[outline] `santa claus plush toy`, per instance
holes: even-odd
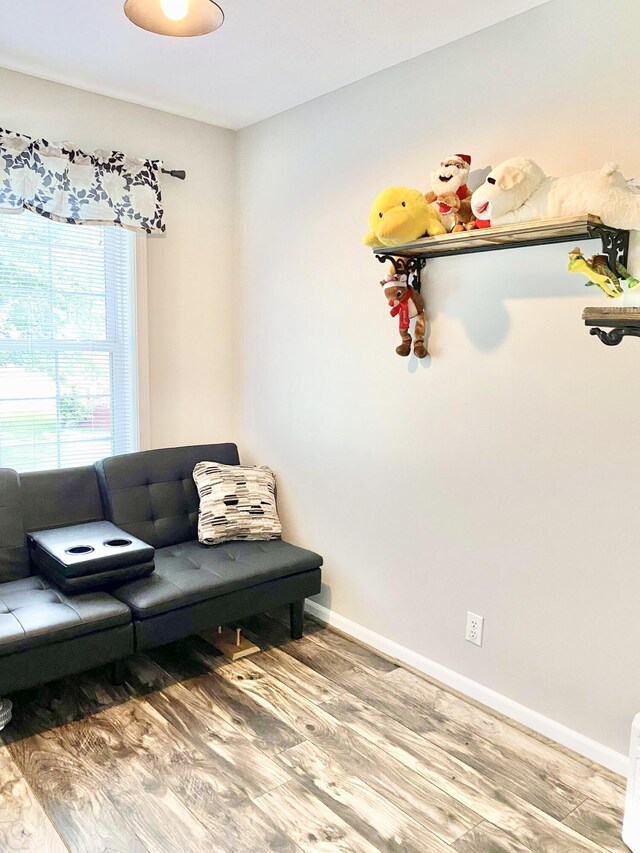
[[[471,163],[471,156],[463,154],[456,154],[441,162],[439,169],[431,174],[431,191],[426,194],[426,200],[435,206],[447,231],[454,232],[475,228],[475,218],[471,210],[470,202],[471,192],[467,186]],[[452,205],[451,200],[451,195],[456,195],[459,202]]]

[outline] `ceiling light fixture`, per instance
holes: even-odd
[[[146,30],[162,35],[186,37],[203,35],[214,31],[220,27],[224,20],[224,13],[214,0],[126,0],[124,7],[125,14],[136,25]]]

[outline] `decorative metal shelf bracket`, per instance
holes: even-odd
[[[594,238],[600,238],[602,243],[603,253],[608,257],[608,265],[611,270],[616,272],[616,264],[619,263],[626,267],[628,262],[629,240],[629,231],[614,229],[602,224],[590,224],[587,227],[589,235]]]
[[[411,256],[400,256],[382,255],[378,254],[376,257],[380,263],[392,263],[397,274],[407,276],[407,281],[417,292],[421,292],[421,272],[426,264],[426,258]]]
[[[597,336],[602,343],[608,346],[616,346],[620,344],[625,336],[629,335],[632,336],[640,337],[640,327],[626,326],[609,329],[608,331],[597,327],[590,328],[590,334]]]

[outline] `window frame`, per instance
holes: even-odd
[[[146,450],[151,448],[151,423],[149,329],[148,274],[148,235],[139,233],[134,235],[135,241],[133,272],[134,277],[133,286],[134,290],[132,303],[135,307],[135,315],[133,325],[136,350],[136,369],[134,373],[136,384],[137,416],[138,450]]]
[[[105,303],[106,336],[104,341],[91,341],[91,351],[110,353],[111,387],[111,440],[114,448],[124,448],[129,431],[129,448],[115,452],[132,452],[150,447],[149,361],[147,303],[147,236],[122,229],[126,235],[128,260],[126,272],[127,279],[129,316],[120,318],[115,287],[107,288]],[[78,351],[86,351],[87,343],[83,341],[53,340],[37,340],[37,348],[54,356],[57,375],[57,354]],[[29,351],[34,348],[33,340],[0,339],[0,352]],[[61,464],[59,393],[55,397],[58,412],[56,449],[57,469],[68,467]],[[118,334],[123,319],[130,331],[128,341]],[[67,227],[103,227],[106,240],[114,229],[109,226],[88,226],[71,225]],[[126,375],[122,355],[130,367],[130,394],[127,388]],[[76,439],[78,444],[95,440],[88,436],[87,439]],[[25,212],[20,216],[37,216],[37,214]],[[107,267],[106,281],[112,280]],[[111,253],[107,252],[105,261],[109,263]],[[131,430],[126,430],[127,420]]]

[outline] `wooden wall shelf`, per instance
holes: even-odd
[[[377,257],[410,257],[433,258],[457,254],[462,254],[528,246],[597,238],[606,235],[620,235],[623,243],[629,232],[611,228],[603,224],[598,217],[587,215],[580,218],[562,218],[498,226],[489,228],[425,238],[396,247],[373,249]]]
[[[615,272],[617,262],[628,267],[629,231],[610,227],[593,214],[575,218],[561,218],[514,224],[424,238],[401,246],[376,248],[374,254],[380,262],[393,261],[397,273],[407,275],[416,291],[421,289],[420,274],[428,259],[462,254],[492,251],[503,249],[571,242],[578,244],[581,240],[600,239],[602,243],[602,254],[607,255],[609,268]],[[626,335],[640,337],[640,308],[604,307],[585,309],[583,315],[584,325],[591,326],[590,335],[596,335],[607,346],[617,346]],[[606,332],[601,326],[611,330]]]
[[[598,217],[586,215],[578,218],[562,218],[500,226],[425,238],[399,246],[378,248],[372,250],[380,262],[399,259],[397,267],[399,273],[413,274],[418,290],[420,285],[420,272],[427,259],[454,255],[566,242],[571,242],[597,238],[601,239],[603,253],[607,255],[610,267],[615,270],[616,260],[626,266],[629,242],[629,231],[607,227]]]
[[[605,345],[612,346],[619,345],[625,336],[633,336],[640,337],[640,307],[586,307],[583,313],[583,319],[586,326],[590,327],[590,335],[596,335]],[[610,331],[605,331],[602,327],[610,328]]]

